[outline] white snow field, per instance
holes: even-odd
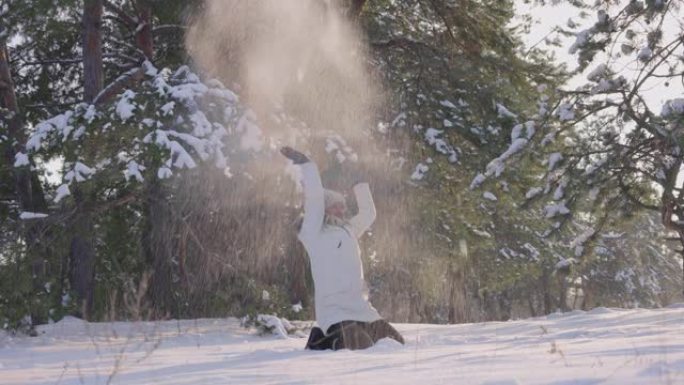
[[[406,346],[385,339],[366,351],[315,352],[302,350],[306,339],[258,335],[241,327],[236,319],[211,319],[138,323],[88,323],[72,318],[41,327],[39,337],[0,335],[0,385],[75,384],[374,384],[475,384],[498,385],[530,384],[577,385],[610,384],[684,384],[684,304],[656,310],[626,310],[599,308],[586,312],[579,311],[526,320],[455,325],[400,324],[396,327],[406,336]]]

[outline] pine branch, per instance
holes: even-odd
[[[617,178],[618,184],[622,192],[627,198],[630,202],[641,208],[653,211],[659,212],[661,209],[661,207],[647,204],[642,202],[628,191],[631,189],[624,183],[621,173]]]
[[[23,63],[23,65],[30,66],[41,65],[62,64],[64,65],[79,64],[81,63],[83,59],[81,58],[75,58],[73,59],[57,59],[41,60]]]
[[[21,63],[22,65],[29,66],[43,65],[60,64],[66,65],[79,64],[83,63],[83,58],[70,58],[66,59],[49,59],[32,61]],[[103,55],[103,58],[115,58],[118,56],[111,54]]]
[[[29,109],[41,109],[58,108],[71,107],[80,103],[79,101],[73,101],[75,102],[54,103],[50,104],[46,103],[32,104],[25,105],[24,108]]]
[[[144,74],[144,70],[142,66],[139,66],[123,74],[103,89],[93,100],[93,104],[96,105],[105,103],[109,101],[127,87],[132,85],[141,80]]]
[[[168,31],[178,31],[183,32],[188,29],[187,28],[186,26],[180,25],[167,24],[163,25],[159,25],[153,28],[153,33],[164,33]]]
[[[126,25],[130,29],[135,29],[139,23],[136,17],[132,16],[127,13],[122,9],[113,4],[110,0],[104,0],[104,8],[115,14],[119,21]]]
[[[110,59],[111,58],[121,59],[122,60],[131,63],[139,64],[143,59],[144,58],[143,56],[137,57],[138,58],[126,54],[120,51],[115,51],[115,54],[111,55]]]
[[[114,37],[108,37],[106,41],[113,44],[123,47],[135,52],[140,55],[141,58],[144,58],[145,56],[144,52],[138,47],[135,46],[127,42],[118,39]]]

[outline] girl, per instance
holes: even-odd
[[[371,346],[380,339],[387,337],[392,338],[403,344],[403,337],[386,321],[382,318],[368,300],[368,291],[365,284],[358,240],[371,225],[375,219],[376,213],[368,183],[358,183],[353,188],[360,213],[348,219],[344,195],[333,191],[324,190],[317,167],[303,154],[289,147],[283,147],[280,152],[302,168],[304,191],[304,217],[298,237],[303,244],[309,256],[314,284],[314,297],[316,320],[319,326],[312,329],[306,348],[314,350],[363,349]]]

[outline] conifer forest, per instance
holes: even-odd
[[[257,322],[261,313],[293,320],[314,320],[314,289],[309,258],[297,236],[303,201],[300,170],[279,153],[285,145],[302,152],[318,165],[324,187],[344,194],[351,213],[358,209],[351,188],[360,181],[369,183],[378,216],[359,242],[370,302],[386,320],[399,323],[450,324],[519,319],[593,308],[661,308],[684,300],[684,2],[667,0],[0,0],[0,328],[13,333],[35,333],[35,327],[71,316],[93,322],[239,317]],[[560,7],[572,11],[533,40],[529,34]]]

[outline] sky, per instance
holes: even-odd
[[[524,41],[527,46],[532,46],[536,44],[543,49],[550,49],[555,53],[559,62],[567,64],[569,69],[577,69],[577,57],[569,53],[569,49],[576,39],[571,36],[567,37],[553,31],[559,26],[567,28],[570,18],[577,26],[574,31],[578,32],[590,27],[596,22],[597,18],[596,10],[587,10],[583,18],[578,9],[570,5],[565,1],[559,1],[554,5],[549,2],[544,6],[525,4],[521,1],[517,1],[518,13],[529,13],[534,19],[530,32],[524,37]],[[682,96],[684,92],[684,86],[679,79],[666,88],[665,81],[661,79],[656,81],[645,84],[644,91],[645,98],[651,109],[656,113],[660,112],[662,104],[667,100]],[[635,50],[632,54],[610,62],[610,68],[629,79],[636,75],[643,66],[636,58],[638,50]],[[663,41],[668,41],[668,37],[672,38],[676,34],[682,32],[684,13],[681,9],[672,11],[663,26],[664,36]],[[572,79],[568,86],[572,88],[586,83],[586,75],[599,64],[607,62],[606,55],[597,55],[593,63],[581,74]],[[557,47],[544,44],[543,40],[547,37],[551,39],[558,38],[561,42],[561,46]],[[614,13],[616,8],[608,11],[609,16]],[[644,28],[653,28],[647,25],[640,25]],[[584,1],[588,4],[593,4],[593,1]],[[619,51],[618,44],[614,50]],[[627,41],[622,38],[619,42]]]

